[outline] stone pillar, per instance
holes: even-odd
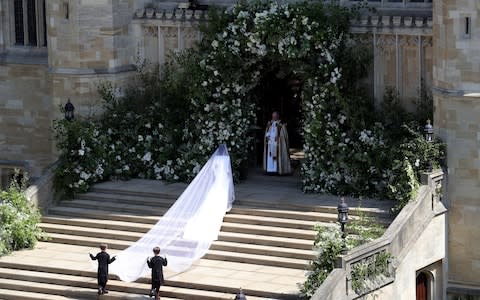
[[[448,181],[447,192],[449,206],[448,281],[449,290],[462,295],[473,294],[472,290],[480,291],[480,188],[480,50],[480,2],[463,0],[447,0],[445,1],[433,1],[433,73],[434,125],[435,131],[447,144]]]

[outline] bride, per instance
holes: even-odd
[[[234,199],[234,191],[230,157],[226,145],[220,145],[198,174],[168,211],[164,215],[145,235],[132,245],[118,254],[116,262],[111,265],[111,273],[116,274],[121,280],[129,282],[134,281],[147,274],[148,270],[146,259],[153,247],[159,246],[167,257],[169,262],[168,267],[176,272],[182,272],[189,268],[194,261],[204,256],[210,247],[212,242],[217,239],[225,213],[231,209]]]

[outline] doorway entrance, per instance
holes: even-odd
[[[273,110],[279,112],[281,121],[287,125],[287,131],[289,139],[289,146],[292,153],[303,148],[303,142],[301,134],[301,102],[300,97],[301,85],[299,80],[294,77],[292,72],[288,73],[280,68],[277,68],[265,74],[262,78],[255,91],[257,106],[257,117],[255,155],[255,167],[261,167],[263,162],[263,145],[266,124],[271,120]]]
[[[421,272],[417,275],[416,280],[416,300],[428,300],[429,298],[428,287],[429,283],[428,276],[423,272]]]

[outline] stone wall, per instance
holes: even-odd
[[[446,0],[444,1],[435,1],[433,10],[434,22],[433,36],[434,52],[433,82],[435,111],[434,126],[437,133],[447,143],[448,185],[448,201],[450,206],[449,227],[449,289],[454,288],[458,294],[480,294],[480,233],[478,229],[480,224],[478,216],[480,209],[480,87],[480,1]]]
[[[9,64],[0,66],[0,160],[28,161],[32,177],[40,174],[41,170],[53,161],[52,152],[52,144],[51,123],[53,110],[50,93],[50,77],[47,66],[37,65],[29,65]]]
[[[435,113],[435,128],[440,136],[448,145],[447,153],[448,173],[448,199],[450,207],[449,226],[449,281],[455,285],[463,284],[469,286],[473,285],[480,289],[480,235],[479,226],[480,196],[480,97],[474,97],[443,95],[436,93],[434,97]]]
[[[410,300],[416,298],[416,284],[415,279],[417,274],[421,271],[428,273],[431,277],[431,284],[429,290],[430,299],[441,300],[446,298],[444,294],[444,281],[445,277],[443,264],[446,254],[445,240],[446,234],[446,215],[442,214],[434,218],[428,226],[415,242],[402,262],[399,262],[399,266],[396,272],[395,282],[380,289],[368,295],[369,299],[383,299]],[[431,245],[437,245],[436,247]]]
[[[119,0],[115,1],[103,0],[85,0],[75,1],[53,0],[47,1],[48,21],[47,19],[49,50],[49,66],[54,69],[81,69],[106,71],[132,64],[133,56],[129,27],[133,13],[133,5],[131,0]]]

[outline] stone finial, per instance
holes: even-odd
[[[194,11],[189,9],[188,9],[186,10],[185,11],[185,18],[188,20],[192,19],[193,15],[194,15]]]
[[[381,20],[381,24],[384,26],[390,26],[391,22],[390,24],[390,17],[389,15],[386,15],[382,16]]]
[[[428,17],[427,20],[427,25],[430,29],[433,25],[433,21],[432,17]]]
[[[164,16],[164,10],[157,9],[155,13],[156,18],[158,19],[162,19]]]
[[[360,24],[365,26],[368,25],[369,20],[369,16],[367,15],[361,15],[360,18]]]
[[[424,23],[424,21],[423,17],[417,17],[419,16],[415,17],[415,26],[418,27],[423,27]]]
[[[405,17],[404,18],[404,23],[405,27],[411,27],[412,25],[412,17],[407,17],[409,16]]]
[[[399,26],[401,25],[401,16],[393,16],[392,19],[393,25],[398,27]]]
[[[145,14],[147,18],[152,18],[154,14],[155,10],[154,8],[146,8],[145,10]]]
[[[135,16],[138,18],[142,18],[145,12],[145,9],[144,8],[140,8],[135,11]]]

